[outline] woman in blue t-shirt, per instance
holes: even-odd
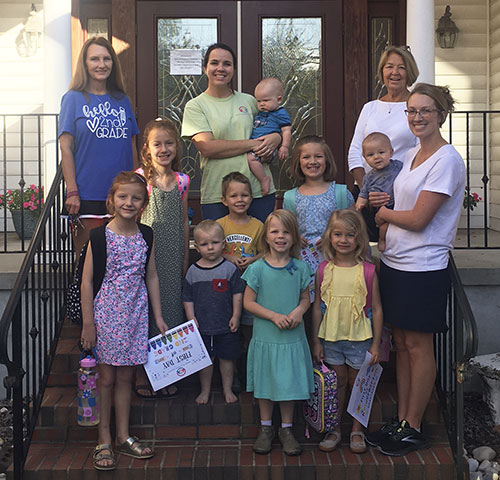
[[[105,202],[110,187],[114,178],[120,171],[135,169],[137,165],[137,153],[135,143],[135,137],[139,131],[129,100],[125,92],[121,67],[117,56],[109,41],[100,36],[86,41],[80,53],[75,72],[68,91],[62,98],[59,122],[59,139],[61,151],[61,161],[66,187],[65,208],[71,217],[75,252],[79,253],[83,245],[87,241],[90,230],[104,223],[107,213]]]

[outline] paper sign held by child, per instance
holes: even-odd
[[[368,426],[372,405],[376,390],[383,368],[378,364],[370,365],[369,363],[371,356],[367,351],[363,364],[358,373],[352,390],[351,395],[347,409],[347,412],[360,422],[364,427]]]
[[[148,340],[148,358],[145,368],[153,390],[156,391],[192,374],[212,364],[210,358],[194,321],[192,320],[166,331],[165,335],[158,335]]]
[[[316,242],[322,237],[319,237],[313,241],[309,242],[307,246],[301,248],[300,253],[303,260],[310,265],[314,273],[317,271],[319,264],[325,260],[320,250],[316,245]],[[310,289],[309,293],[311,303],[314,302],[314,295],[315,279],[314,274],[311,278]]]

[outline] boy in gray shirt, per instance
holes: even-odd
[[[218,357],[224,395],[226,403],[233,403],[238,400],[232,390],[232,386],[234,371],[234,361],[240,356],[241,350],[239,336],[237,332],[242,308],[242,295],[246,285],[240,277],[239,269],[232,263],[224,259],[222,255],[225,244],[223,228],[214,220],[205,220],[196,226],[193,232],[196,250],[200,253],[201,259],[189,268],[185,278],[182,299],[188,320],[192,319],[196,322],[212,361]],[[200,371],[201,392],[195,401],[199,404],[205,404],[209,402],[213,365]]]
[[[393,209],[394,205],[393,184],[395,179],[403,167],[402,161],[390,159],[393,153],[393,149],[389,138],[385,134],[378,132],[373,132],[365,137],[362,144],[363,156],[372,169],[363,177],[363,184],[356,202],[355,206],[358,211],[367,206],[370,192],[384,192],[390,195],[389,203],[385,207]],[[378,248],[381,253],[385,250],[385,241],[388,224],[386,223],[379,227],[379,235]]]

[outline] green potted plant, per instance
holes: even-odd
[[[24,235],[24,239],[29,239],[33,236],[37,222],[43,206],[44,201],[43,196],[43,187],[40,188],[33,184],[23,190],[19,189],[8,190],[5,195],[0,195],[0,208],[6,208],[11,212],[12,218],[16,232],[20,238]]]

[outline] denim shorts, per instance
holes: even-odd
[[[370,349],[372,342],[371,338],[364,341],[350,341],[346,340],[331,342],[322,340],[323,348],[324,361],[329,364],[334,366],[346,364],[354,369],[359,370],[364,362],[366,353]]]

